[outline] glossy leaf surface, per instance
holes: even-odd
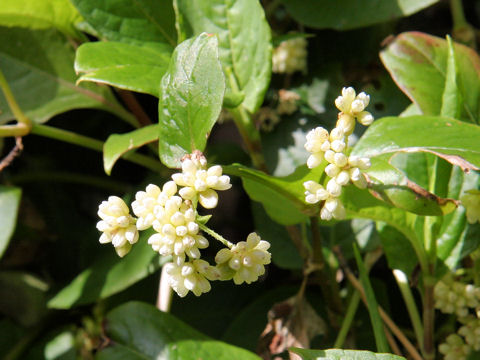
[[[232,104],[240,102],[252,113],[256,111],[262,102],[270,80],[271,72],[271,38],[270,29],[265,17],[263,9],[258,0],[177,0],[179,14],[183,22],[183,30],[188,38],[206,31],[217,35],[219,40],[219,53],[222,66],[225,72],[228,88],[226,98],[230,98]],[[237,83],[238,89],[231,85],[232,80]]]
[[[439,0],[378,0],[363,2],[359,2],[355,0],[338,0],[333,2],[328,0],[282,0],[291,16],[299,22],[307,26],[314,28],[331,28],[339,30],[346,30],[375,24],[410,15],[437,2]]]
[[[158,139],[158,131],[159,126],[155,124],[156,125],[151,125],[123,134],[114,134],[110,135],[104,144],[103,153],[104,170],[109,176],[114,165],[119,158],[127,152],[140,147],[146,144],[154,141]]]
[[[232,346],[222,342],[213,340],[195,330],[168,313],[161,312],[153,306],[137,302],[129,302],[115,309],[107,315],[106,326],[107,335],[115,342],[99,352],[96,358],[101,359],[123,358],[127,359],[166,359],[189,360],[199,359],[208,360],[260,360],[258,356],[243,349]]]
[[[162,77],[166,71],[168,66],[172,49],[170,45],[162,44],[155,44],[142,46],[118,42],[93,42],[83,44],[77,49],[75,61],[75,71],[81,75],[77,82],[88,81],[102,83],[124,89],[159,96],[159,85]]]
[[[106,0],[102,1],[92,0],[71,0],[85,19],[96,31],[102,38],[112,41],[118,41],[141,44],[146,43],[167,43],[174,47],[176,43],[176,35],[172,2],[168,0]]]
[[[19,207],[21,198],[21,189],[16,187],[9,187],[1,185],[0,186],[0,258],[1,258],[7,247],[16,227],[17,217]]]
[[[424,115],[441,115],[445,87],[452,89],[449,94],[457,98],[452,100],[457,101],[460,96],[462,102],[459,118],[466,121],[478,123],[480,119],[480,105],[478,101],[480,94],[480,57],[472,49],[460,44],[453,44],[454,55],[446,40],[419,32],[409,32],[398,35],[394,40],[380,55],[385,66],[397,84],[412,101],[417,104]],[[455,79],[451,74],[457,72]],[[452,87],[454,81],[457,86]],[[449,65],[451,69],[447,72]]]
[[[63,35],[54,29],[40,30],[33,30],[21,28],[12,28],[0,27],[0,38],[10,41],[0,41],[0,66],[13,93],[21,109],[33,121],[39,123],[45,122],[55,115],[76,108],[96,108],[106,110],[124,117],[129,117],[128,113],[118,104],[109,89],[91,84],[75,85],[76,77],[73,67],[74,53],[73,48]],[[0,94],[0,123],[13,118],[3,94]]]
[[[291,348],[291,351],[301,356],[303,360],[318,360],[322,359],[329,360],[404,360],[406,358],[391,354],[383,354],[375,353],[367,351],[353,350],[342,350],[338,349],[320,350],[315,350],[295,348]]]
[[[159,146],[160,158],[164,164],[170,167],[180,167],[180,161],[183,156],[197,150],[203,151],[209,134],[219,115],[221,110],[225,88],[225,80],[218,57],[218,42],[216,37],[204,33],[193,39],[186,40],[175,49],[168,70],[161,81],[161,100],[159,104],[159,117],[160,127]]]

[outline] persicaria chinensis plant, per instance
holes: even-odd
[[[480,360],[480,104],[479,7],[473,2],[454,0],[338,1],[318,0],[3,0],[0,6],[0,310],[0,359],[82,359],[269,360],[273,359]]]

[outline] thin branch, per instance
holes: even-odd
[[[11,151],[9,153],[0,163],[0,172],[2,172],[5,168],[9,166],[17,156],[19,156],[23,149],[22,137],[18,136],[16,137],[15,138],[15,145]]]

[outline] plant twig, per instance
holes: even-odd
[[[16,137],[15,138],[15,145],[13,148],[9,153],[0,163],[0,172],[1,172],[12,163],[15,158],[20,154],[23,149],[22,137],[18,136]]]
[[[129,91],[119,89],[117,92],[127,107],[130,111],[136,118],[138,122],[141,126],[146,126],[152,124],[150,117],[146,113],[138,101],[133,93]]]
[[[165,266],[162,268],[159,283],[158,293],[156,305],[159,310],[165,312],[170,312],[171,305],[172,301],[173,293],[172,289],[168,282],[168,275],[165,270]]]

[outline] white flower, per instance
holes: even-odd
[[[194,260],[191,262],[186,262],[182,264],[168,263],[164,265],[166,273],[169,275],[168,280],[169,285],[171,286],[180,297],[185,297],[190,290],[197,296],[199,296],[203,293],[210,291],[211,287],[208,280],[215,280],[220,278],[220,275],[217,269],[203,260]]]
[[[329,134],[327,130],[322,127],[318,127],[309,131],[306,136],[306,142],[304,146],[308,152],[313,153],[309,157],[307,161],[307,166],[310,168],[314,168],[319,165],[322,161],[324,156],[324,152],[330,149]]]
[[[274,49],[272,59],[272,71],[275,73],[282,73],[291,74],[297,71],[305,72],[307,65],[307,39],[300,37],[281,42],[279,46]]]
[[[207,164],[206,159],[201,152],[195,152],[182,160],[182,173],[177,173],[172,175],[173,181],[179,186],[184,187],[179,190],[180,196],[185,199],[194,201],[198,195],[198,200],[203,207],[209,209],[216,207],[218,202],[218,195],[215,190],[226,190],[231,188],[230,179],[227,175],[222,175],[222,168],[218,164],[207,169]]]
[[[303,185],[306,190],[305,193],[305,201],[310,204],[315,204],[319,202],[319,201],[326,200],[329,196],[329,194],[327,190],[325,190],[323,186],[313,181],[308,181],[303,183]]]
[[[122,199],[116,196],[110,196],[107,201],[103,201],[99,206],[98,215],[102,220],[97,223],[97,229],[103,233],[99,238],[100,243],[112,243],[118,255],[122,257],[130,251],[132,245],[138,241],[139,234],[135,225],[136,221],[129,213],[128,207]]]
[[[480,305],[479,298],[480,300],[480,288],[476,287],[471,284],[466,284],[462,282],[454,280],[452,276],[449,274],[436,284],[434,291],[435,307],[444,313],[451,314],[455,313],[459,317],[466,317],[469,312],[468,308],[475,308]]]
[[[164,184],[162,191],[157,185],[150,184],[146,187],[146,191],[140,191],[136,193],[135,198],[136,199],[132,204],[133,213],[138,217],[137,224],[137,228],[140,230],[144,230],[150,227],[155,219],[155,209],[159,206],[164,206],[167,200],[177,192],[177,187],[174,181],[169,181]]]
[[[467,194],[463,195],[460,199],[462,203],[466,210],[467,221],[472,224],[480,220],[480,190],[468,190]]]
[[[200,250],[209,246],[208,240],[203,236],[198,234],[199,230],[199,226],[196,222],[196,212],[188,201],[184,201],[178,196],[172,196],[166,201],[165,206],[159,206],[155,208],[155,219],[153,222],[153,227],[158,233],[151,236],[148,241],[154,250],[159,252],[162,256],[175,255],[184,260],[186,255],[193,259],[200,259]]]
[[[346,215],[345,209],[340,199],[333,197],[329,197],[325,202],[323,207],[320,212],[320,218],[323,220],[328,221],[334,218],[338,220],[344,219]]]
[[[357,95],[355,91],[352,87],[342,88],[342,95],[335,100],[335,106],[341,111],[337,122],[337,126],[343,129],[346,135],[350,135],[353,131],[355,126],[354,120],[355,118],[363,125],[367,126],[371,124],[374,119],[371,113],[364,110],[368,105],[370,100],[370,96],[363,92]]]
[[[471,351],[470,346],[466,345],[462,338],[456,334],[450,334],[446,339],[445,343],[439,344],[439,352],[445,355],[443,360],[465,360]]]
[[[480,319],[473,316],[469,316],[465,318],[460,320],[464,325],[458,330],[458,334],[464,337],[467,344],[469,345],[476,351],[480,350]]]
[[[247,241],[242,241],[234,245],[231,249],[225,248],[220,250],[217,254],[215,258],[216,263],[219,264],[219,268],[228,267],[228,270],[233,270],[233,277],[234,283],[238,285],[244,282],[249,284],[257,280],[259,276],[263,275],[265,271],[264,265],[270,264],[271,258],[271,254],[267,251],[270,246],[269,242],[263,240],[255,233],[248,234]]]

